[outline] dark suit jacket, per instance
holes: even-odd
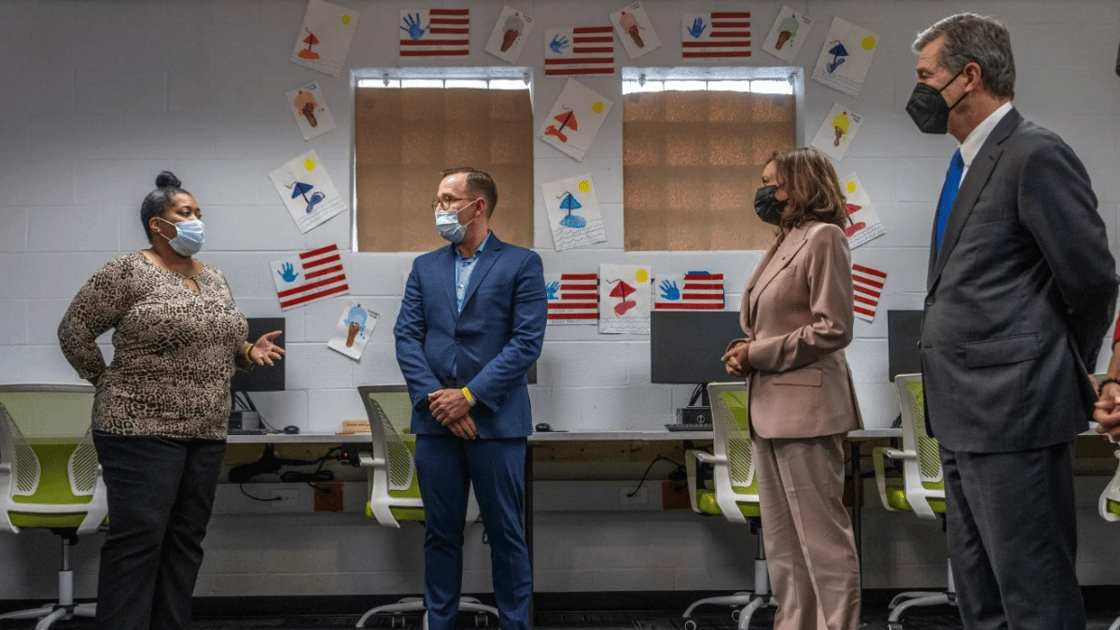
[[[932,237],[921,349],[928,424],[942,446],[957,451],[1006,452],[1037,448],[1068,441],[1085,429],[1096,397],[1088,379],[1109,323],[1117,293],[1117,280],[1105,230],[1086,170],[1071,149],[1055,134],[1025,120],[1012,108],[994,129],[967,170],[946,226],[941,251],[937,252]]]
[[[547,306],[541,258],[533,251],[502,242],[492,233],[473,268],[461,313],[457,310],[454,245],[415,258],[394,330],[397,358],[414,406],[411,429],[414,434],[450,435],[450,431],[438,423],[427,408],[427,395],[437,389],[468,387],[478,403],[470,412],[481,438],[527,437],[533,430],[526,374],[541,352],[547,316]],[[451,371],[456,364],[458,379]]]

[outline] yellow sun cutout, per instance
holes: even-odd
[[[306,158],[304,161],[304,168],[309,172],[313,171],[316,165],[314,159],[310,158]]]
[[[635,278],[638,283],[644,283],[648,282],[649,276],[647,270],[643,269],[639,269],[635,274]]]
[[[862,48],[866,50],[870,50],[874,48],[876,44],[876,41],[874,37],[869,35],[864,37],[861,41]]]
[[[578,185],[578,190],[582,193],[587,193],[590,189],[590,182],[586,180],[581,180]]]
[[[602,101],[597,101],[590,107],[594,113],[602,113],[604,109],[604,105]]]
[[[351,21],[351,17],[348,15],[343,15],[341,19],[342,23],[345,25],[349,25]]]
[[[851,181],[847,181],[846,188],[849,193],[854,193],[856,190],[856,186],[855,182]]]

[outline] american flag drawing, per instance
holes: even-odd
[[[315,301],[349,293],[349,287],[337,245],[331,245],[306,251],[291,257],[271,262],[273,277],[282,311],[311,303]]]
[[[598,318],[598,273],[566,273],[554,275],[546,275],[546,288],[548,313],[547,318],[549,324],[594,324]]]
[[[662,275],[654,285],[655,297],[654,310],[722,310],[724,306],[724,281],[723,274],[715,274],[704,271],[692,271],[685,274],[669,275]]]
[[[469,21],[469,9],[438,9],[434,8],[423,11],[401,11],[399,55],[403,57],[463,56],[469,55],[470,34]]]
[[[874,319],[887,276],[886,272],[857,264],[852,264],[852,271],[854,298],[854,310],[856,316],[870,322]]]
[[[581,27],[566,29],[548,29],[545,33],[545,76],[614,74],[614,28],[610,25],[598,27]]]
[[[712,59],[743,58],[751,56],[750,30],[751,22],[751,12],[739,11],[723,11],[707,13],[687,13],[683,15],[682,28],[682,56],[686,59]]]

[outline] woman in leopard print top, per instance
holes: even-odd
[[[253,343],[246,342],[247,325],[220,270],[192,258],[204,240],[199,205],[172,173],[162,172],[141,207],[141,219],[152,248],[119,256],[99,270],[78,292],[58,328],[62,351],[80,376],[97,386],[93,414],[94,440],[107,489],[110,528],[101,554],[97,614],[97,628],[119,630],[188,628],[192,594],[202,558],[201,544],[211,512],[223,455],[230,406],[229,383],[235,368],[278,361],[285,352],[273,343],[279,332],[268,333]],[[115,353],[108,367],[95,339],[112,327]]]

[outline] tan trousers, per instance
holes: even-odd
[[[858,630],[860,610],[860,584],[859,567],[850,520],[842,502],[844,474],[843,436],[839,434],[814,438],[770,440],[754,436],[754,449],[760,481],[761,518],[769,574],[778,609],[775,615],[774,630]]]

